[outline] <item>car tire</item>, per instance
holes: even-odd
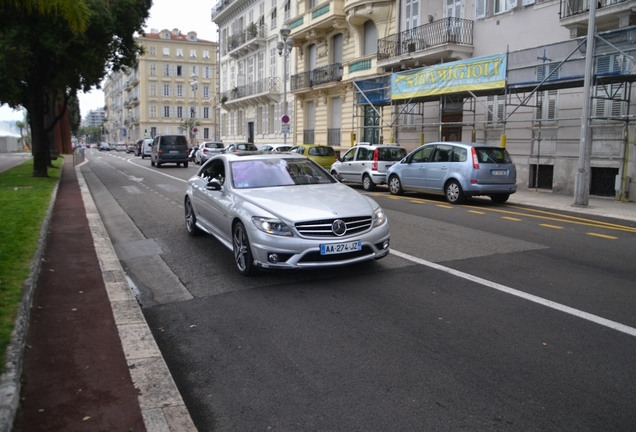
[[[156,163],[156,167],[159,168],[160,168],[162,164],[161,163],[157,161]]]
[[[330,173],[331,175],[339,181],[342,182],[342,181],[338,174],[336,170],[332,170]]]
[[[502,204],[506,202],[509,198],[510,194],[494,194],[489,196],[494,203]]]
[[[455,180],[451,180],[446,184],[445,189],[445,196],[447,201],[452,204],[459,204],[465,201],[465,197],[463,191],[460,184]]]
[[[241,222],[238,222],[234,225],[232,238],[234,259],[238,272],[245,276],[250,276],[256,273],[256,268],[253,261],[253,257],[249,241],[245,227]]]
[[[201,229],[196,226],[196,217],[190,200],[187,196],[184,203],[185,211],[185,223],[187,232],[191,236],[197,236],[203,233],[202,232]]]
[[[405,192],[404,191],[401,185],[401,181],[397,175],[392,175],[389,179],[388,185],[390,193],[394,195],[401,195]]]
[[[375,185],[371,178],[368,174],[364,174],[362,180],[362,185],[364,190],[367,191],[371,191],[375,189]]]
[[[184,168],[188,168],[188,162],[187,161],[183,163]]]
[[[141,155],[142,159],[145,159],[145,154],[143,154]]]

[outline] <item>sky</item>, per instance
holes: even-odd
[[[190,31],[196,31],[198,38],[213,41],[217,41],[216,25],[211,22],[211,10],[216,4],[216,0],[153,0],[153,5],[150,10],[150,15],[144,27],[145,32],[150,32],[152,28],[158,30],[167,29],[171,30],[175,28],[186,34]],[[87,94],[82,93],[78,94],[82,118],[91,110],[101,108],[105,105],[103,91],[95,89]],[[0,106],[0,120],[22,120],[24,116],[21,111],[14,111],[7,106]]]

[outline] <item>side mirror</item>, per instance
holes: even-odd
[[[220,190],[222,186],[220,182],[217,178],[212,178],[206,185],[206,189],[211,190]]]

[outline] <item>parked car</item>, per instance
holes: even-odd
[[[303,155],[313,160],[328,171],[336,160],[336,154],[333,147],[324,145],[306,144],[302,144],[291,148],[289,152]]]
[[[259,152],[288,152],[292,147],[291,145],[281,144],[265,144],[261,146],[258,148]]]
[[[254,144],[250,143],[232,143],[228,145],[225,148],[223,152],[226,153],[238,152],[243,151],[258,151],[258,149]]]
[[[206,162],[209,158],[216,154],[223,152],[225,145],[221,142],[204,142],[199,145],[196,151],[194,158],[194,162],[197,164],[202,164]]]
[[[396,145],[377,145],[359,144],[349,150],[333,164],[330,169],[331,174],[342,182],[362,184],[363,188],[368,191],[373,190],[377,184],[386,184],[386,173],[388,168],[405,157],[407,152],[404,148]]]
[[[489,195],[493,202],[505,203],[511,194],[516,192],[516,168],[506,149],[501,147],[483,144],[451,142],[438,142],[424,145],[416,149],[399,162],[389,168],[387,175],[389,190],[392,194],[401,194],[407,191],[417,191],[444,195],[449,203],[462,203],[466,197]]]
[[[122,143],[117,143],[115,149],[117,151],[127,151],[127,147],[126,144]]]
[[[126,153],[134,153],[136,148],[136,143],[128,143],[126,147]]]
[[[110,151],[111,149],[109,143],[105,142],[101,142],[99,146],[99,151]]]
[[[383,210],[374,200],[339,182],[309,159],[286,153],[224,153],[212,157],[189,181],[184,199],[186,229],[191,236],[205,232],[211,234],[234,253],[234,261],[240,273],[247,276],[255,273],[257,269],[299,269],[342,265],[383,258],[389,254],[389,225]]]
[[[154,166],[160,167],[165,163],[174,163],[178,166],[182,165],[187,168],[188,166],[188,147],[185,135],[162,135],[155,137],[151,147],[151,165]]]

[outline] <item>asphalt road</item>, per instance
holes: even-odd
[[[139,296],[143,311],[198,429],[204,431],[507,430],[633,430],[636,423],[636,319],[635,270],[636,228],[620,222],[473,200],[468,205],[452,206],[430,196],[414,195],[396,198],[381,190],[372,194],[385,209],[391,224],[393,254],[377,262],[329,270],[261,274],[252,278],[241,277],[233,267],[232,254],[210,236],[192,238],[185,233],[182,203],[186,180],[199,166],[151,168],[150,162],[124,153],[90,151],[82,170],[116,250]]]

